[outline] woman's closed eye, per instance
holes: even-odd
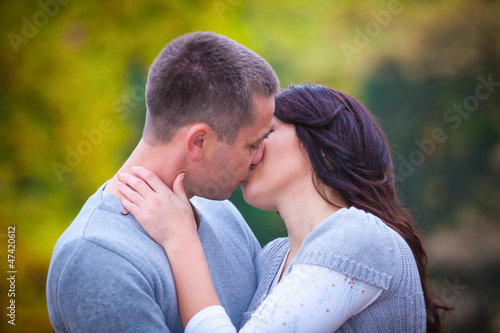
[[[258,150],[262,144],[264,140],[268,139],[270,134],[275,131],[274,130],[272,127],[270,130],[262,139],[255,143],[251,145],[250,144],[250,149],[253,150]]]
[[[263,139],[264,140],[268,139],[270,135],[270,134],[274,132],[274,130],[275,129],[271,128],[268,133],[267,133]]]

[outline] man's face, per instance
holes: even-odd
[[[234,190],[247,180],[252,170],[262,159],[263,153],[263,141],[269,133],[274,112],[274,97],[268,97],[258,96],[254,98],[254,105],[256,116],[256,120],[252,126],[248,126],[241,129],[234,143],[230,145],[218,140],[215,150],[208,163],[207,178],[204,185],[201,185],[201,195],[209,199],[222,200],[229,198]]]

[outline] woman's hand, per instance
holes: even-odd
[[[221,304],[215,291],[201,243],[197,235],[197,229],[192,207],[183,188],[184,173],[179,174],[175,179],[171,190],[152,172],[142,167],[134,167],[132,171],[134,175],[124,173],[120,174],[120,182],[117,187],[123,195],[122,204],[133,215],[154,241],[161,245],[167,254],[176,286],[177,295],[182,322],[185,328],[191,318],[201,310],[209,306]]]
[[[181,173],[175,178],[171,191],[154,172],[142,167],[132,167],[133,175],[126,173],[121,173],[119,176],[118,190],[125,196],[121,199],[123,205],[136,219],[139,223],[155,242],[162,246],[166,251],[169,246],[181,245],[184,242],[192,240],[197,237],[197,228],[193,214],[193,210],[184,190],[183,183],[185,174]]]

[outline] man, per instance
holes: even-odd
[[[154,172],[170,187],[178,173],[185,172],[184,186],[200,219],[199,234],[217,293],[235,326],[239,327],[243,313],[252,299],[256,286],[253,261],[260,249],[258,242],[235,207],[229,201],[210,201],[228,199],[233,190],[246,180],[254,166],[261,161],[263,153],[262,142],[270,130],[274,107],[274,96],[278,93],[279,83],[273,70],[265,60],[247,48],[223,36],[205,31],[184,35],[170,42],[161,52],[150,68],[146,88],[147,113],[143,136],[134,151],[118,172],[131,172],[132,166],[142,166]],[[47,301],[51,322],[57,332],[183,332],[182,324],[178,309],[175,287],[169,264],[163,249],[152,240],[121,204],[117,185],[119,181],[116,175],[103,185],[89,199],[73,222],[59,239],[54,249],[47,281]]]

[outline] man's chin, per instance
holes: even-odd
[[[246,179],[246,180],[243,181],[240,185],[240,186],[243,190],[247,185],[248,187],[248,185],[252,178],[252,174],[253,172],[251,171]]]
[[[214,192],[204,193],[202,195],[198,195],[202,197],[210,200],[221,201],[229,199],[231,197],[234,190],[235,189],[231,190],[227,190]]]

